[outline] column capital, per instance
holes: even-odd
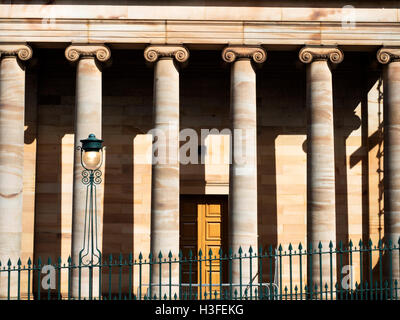
[[[101,62],[105,62],[110,59],[111,55],[111,51],[108,47],[104,45],[82,44],[73,44],[66,48],[65,53],[66,58],[70,61],[74,62],[78,60],[83,57],[94,57]]]
[[[0,43],[0,59],[3,57],[10,56],[14,56],[18,57],[21,61],[25,61],[29,60],[32,56],[33,52],[32,48],[28,45],[24,43]]]
[[[149,45],[144,51],[144,56],[147,62],[155,62],[161,58],[175,58],[176,61],[182,63],[187,61],[189,57],[189,51],[186,47],[178,45]]]
[[[256,46],[229,46],[224,49],[222,53],[222,57],[225,62],[231,63],[238,59],[244,59],[242,58],[252,59],[256,63],[262,63],[266,61],[267,55],[266,51],[262,47]]]
[[[333,63],[337,64],[343,61],[344,57],[343,51],[336,47],[321,46],[317,47],[310,46],[306,46],[301,49],[299,53],[299,58],[301,62],[306,63],[310,63],[314,61],[329,61]]]
[[[392,62],[399,62],[400,60],[400,47],[384,47],[380,49],[379,49],[377,53],[377,60],[382,64],[388,64]]]

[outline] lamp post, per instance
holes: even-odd
[[[94,266],[101,263],[101,252],[98,247],[97,236],[97,219],[96,186],[102,182],[102,172],[98,169],[102,166],[103,158],[103,148],[102,144],[103,140],[97,139],[94,134],[90,134],[87,139],[79,140],[83,145],[76,148],[81,151],[81,164],[84,169],[82,172],[82,183],[87,186],[86,191],[85,220],[83,246],[79,253],[79,261],[80,265],[89,266]]]

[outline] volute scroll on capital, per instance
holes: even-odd
[[[252,47],[248,46],[229,46],[224,49],[222,53],[222,57],[225,62],[231,63],[238,59],[244,58],[251,59],[256,63],[262,63],[266,61],[267,55],[266,51],[261,47],[256,46]]]
[[[182,46],[162,45],[149,45],[144,51],[144,56],[147,62],[155,62],[159,59],[168,57],[169,58],[174,58],[178,62],[183,63],[187,61],[189,57],[189,51],[186,47]]]
[[[306,46],[301,49],[299,53],[299,58],[301,62],[306,63],[310,63],[314,61],[328,61],[328,60],[332,63],[337,64],[343,61],[344,57],[343,51],[336,47],[310,47]]]
[[[105,62],[110,59],[111,55],[111,50],[107,46],[103,45],[84,45],[78,44],[80,45],[71,44],[65,51],[65,55],[68,60],[72,62],[78,61],[81,57],[94,57],[101,62]]]
[[[18,57],[18,59],[22,61],[26,61],[32,58],[33,52],[32,48],[28,45],[23,43],[22,44],[8,43],[3,43],[5,44],[0,44],[0,59],[3,57],[10,56],[14,56]]]
[[[382,64],[388,64],[392,62],[399,62],[400,60],[400,47],[384,47],[377,51],[377,60]]]

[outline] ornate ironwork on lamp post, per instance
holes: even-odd
[[[103,161],[103,140],[97,139],[94,134],[90,134],[87,139],[80,140],[83,145],[76,148],[81,151],[81,164],[84,169],[82,172],[82,183],[87,186],[86,192],[85,218],[83,247],[79,253],[79,262],[85,266],[93,266],[101,263],[101,252],[98,247],[97,236],[97,221],[96,186],[102,182],[102,172],[100,171]]]

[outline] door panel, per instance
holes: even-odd
[[[181,199],[180,222],[180,248],[182,252],[183,258],[188,259],[190,250],[193,257],[197,256],[197,203],[191,199]],[[191,264],[187,263],[182,263],[182,283],[197,283],[197,266],[195,263]]]
[[[204,297],[204,292],[208,293],[205,297],[209,297],[210,293],[210,282],[211,284],[211,293],[214,297],[215,292],[219,293],[220,271],[221,265],[219,260],[219,252],[222,247],[222,204],[214,202],[208,202],[203,205],[198,205],[198,248],[202,250],[203,254],[203,260],[199,269],[201,268],[201,280],[199,272],[199,283],[206,285],[201,292]],[[210,250],[212,251],[211,262],[211,266],[210,263]]]

